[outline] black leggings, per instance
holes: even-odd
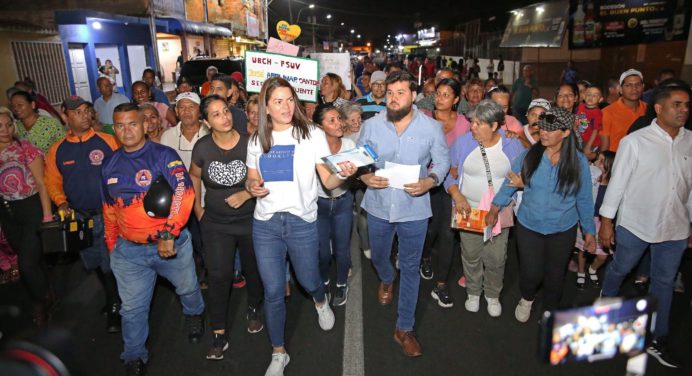
[[[248,305],[259,309],[263,296],[263,288],[259,276],[252,238],[252,230],[244,231],[242,235],[237,234],[237,230],[233,232],[233,225],[217,223],[203,217],[200,223],[202,238],[204,244],[206,265],[208,273],[209,293],[209,313],[212,330],[222,330],[226,328],[226,318],[234,269],[235,250],[239,248],[243,272],[247,282],[248,300]]]
[[[454,256],[459,249],[457,231],[451,229],[450,225],[451,221],[452,201],[451,197],[442,186],[433,189],[430,193],[430,199],[432,214],[429,224],[423,251],[423,258],[430,258],[433,247],[437,252],[437,262],[433,264],[436,281],[442,283],[446,283],[450,272]]]
[[[0,205],[0,222],[5,233],[7,240],[18,255],[18,261],[21,279],[27,288],[31,298],[35,302],[44,302],[48,291],[48,280],[47,273],[43,258],[43,253],[40,238],[38,233],[43,215],[40,199],[38,193],[25,199],[13,201],[3,201]]]
[[[526,228],[522,224],[517,222],[516,229],[516,236],[519,255],[520,269],[520,289],[522,297],[526,300],[533,301],[541,283],[544,289],[543,311],[554,310],[558,307],[562,294],[565,277],[569,260],[575,245],[577,225],[563,232],[545,235],[538,233]]]

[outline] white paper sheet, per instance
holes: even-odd
[[[387,178],[389,181],[389,187],[397,189],[405,189],[404,184],[416,183],[419,179],[420,169],[421,165],[406,165],[385,161],[385,168],[376,171],[375,175]]]

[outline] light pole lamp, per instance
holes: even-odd
[[[308,9],[314,9],[315,7],[315,5],[314,4],[310,4],[306,7],[304,7],[300,9],[297,15],[296,19],[296,23],[299,23],[300,21],[300,16],[303,10]],[[292,19],[291,21],[291,25],[293,23]],[[289,3],[290,5],[290,2]]]

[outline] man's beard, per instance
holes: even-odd
[[[409,104],[409,105],[405,107],[401,107],[397,110],[392,109],[388,107],[387,106],[386,112],[387,110],[387,120],[391,122],[397,122],[401,120],[411,112],[412,108],[412,104]]]

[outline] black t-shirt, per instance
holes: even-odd
[[[231,223],[245,227],[251,225],[255,204],[255,199],[248,199],[240,208],[235,209],[226,204],[225,199],[234,193],[245,190],[244,186],[247,176],[247,168],[245,164],[249,136],[243,133],[239,133],[240,137],[235,147],[229,150],[222,149],[214,141],[211,134],[204,136],[196,142],[192,152],[192,162],[201,168],[202,180],[206,189],[206,194],[204,198],[205,214],[203,219],[208,219],[218,223]]]

